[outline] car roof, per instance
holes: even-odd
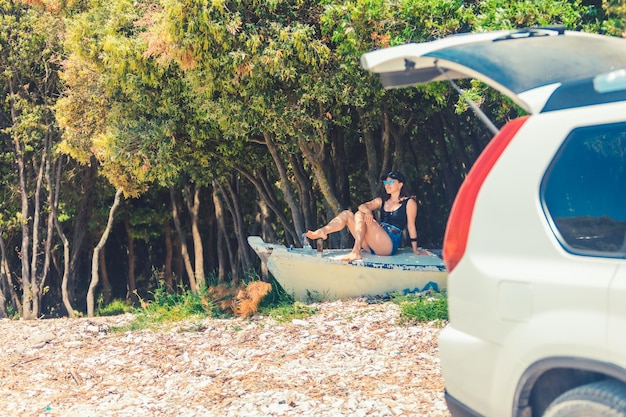
[[[454,35],[430,42],[406,44],[372,51],[362,55],[361,62],[364,69],[381,75],[384,88],[395,88],[449,79],[475,78],[484,82],[512,99],[526,111],[532,114],[560,109],[614,101],[626,100],[626,39],[566,30],[559,27],[546,28],[535,28]]]

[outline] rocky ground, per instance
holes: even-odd
[[[369,304],[362,299],[314,304],[317,313],[308,318],[281,324],[268,317],[258,315],[249,319],[206,319],[199,322],[185,322],[157,331],[148,330],[120,332],[113,330],[135,319],[132,315],[87,319],[53,319],[33,321],[0,320],[0,416],[134,416],[416,416],[447,417],[437,347],[440,328],[432,324],[398,325],[399,310],[393,303]]]

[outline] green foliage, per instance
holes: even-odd
[[[259,314],[268,316],[280,323],[288,323],[295,319],[304,319],[316,313],[317,309],[299,301],[294,302],[294,298],[284,290],[276,280],[272,278],[272,290],[263,300],[259,309]],[[254,273],[251,276],[258,278],[258,274]]]
[[[603,32],[610,35],[624,37],[626,34],[626,3],[622,0],[603,0],[602,2],[603,8],[606,14],[606,18],[601,25]]]
[[[69,21],[65,47],[72,52],[65,61],[63,77],[69,88],[57,106],[57,116],[66,133],[60,150],[85,163],[93,156],[100,162],[102,172],[116,188],[122,188],[126,195],[136,196],[144,192],[151,182],[169,183],[187,164],[182,163],[175,145],[179,135],[189,129],[185,128],[186,108],[185,89],[177,65],[161,66],[147,55],[146,25],[156,5],[151,2],[139,3],[126,0],[115,0],[104,5],[95,0],[92,7],[75,16]]]
[[[568,29],[579,29],[584,14],[591,11],[587,8],[582,6],[581,0],[524,0],[518,1],[496,0],[481,2],[475,13],[472,23],[474,31],[481,31],[501,29],[512,29],[529,26],[544,26],[562,24]]]
[[[15,309],[12,305],[8,305],[6,308],[7,318],[13,320],[19,320],[20,318],[19,311]]]
[[[48,271],[44,271],[44,259],[48,254],[44,248],[45,243],[51,241],[53,237],[44,232],[42,219],[50,208],[50,194],[46,194],[43,178],[43,166],[52,166],[55,162],[54,147],[59,137],[52,107],[60,92],[61,84],[58,77],[60,58],[62,51],[60,40],[63,34],[63,26],[60,17],[46,11],[45,4],[32,5],[27,2],[0,0],[0,157],[4,166],[0,171],[0,195],[3,218],[0,222],[3,236],[23,235],[20,242],[10,242],[7,246],[15,249],[14,265],[22,262],[21,273],[17,277],[15,288],[8,278],[4,278],[3,288],[12,288],[19,292],[23,299],[21,313],[26,318],[38,317],[44,288],[43,278]],[[47,171],[46,179],[52,181],[53,176]],[[14,274],[8,269],[7,275]]]
[[[434,322],[441,325],[448,320],[448,311],[447,294],[444,292],[434,292],[436,293],[412,295],[398,295],[393,297],[392,301],[400,307],[400,320],[402,323],[419,322]]]
[[[112,316],[119,315],[132,312],[133,308],[124,300],[116,299],[105,305],[101,305],[103,304],[102,298],[99,298],[98,303],[98,307],[95,313],[96,316]]]
[[[136,319],[124,327],[116,330],[124,331],[127,330],[136,330],[148,328],[159,328],[165,325],[186,320],[196,321],[206,317],[216,316],[216,311],[215,307],[211,302],[205,289],[193,294],[190,290],[182,288],[180,292],[172,292],[162,281],[152,294],[153,298],[151,301],[146,301],[140,298],[141,306],[134,309]]]
[[[284,301],[275,305],[263,307],[260,311],[260,314],[266,315],[280,323],[288,323],[296,319],[305,319],[311,316],[317,312],[317,309],[300,302],[294,302]]]

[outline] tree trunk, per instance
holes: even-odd
[[[0,319],[3,319],[8,317],[6,310],[6,299],[4,293],[5,295],[5,278],[4,274],[0,274]]]
[[[20,302],[19,296],[15,290],[12,280],[12,276],[10,268],[7,257],[6,244],[2,235],[3,231],[0,226],[0,274],[5,278],[8,292],[10,294],[11,304],[14,308],[14,311],[18,312],[21,317],[22,315],[22,306]]]
[[[36,318],[38,312],[33,311],[33,298],[37,295],[34,293],[37,287],[33,288],[30,279],[30,227],[29,223],[30,213],[30,206],[26,181],[26,176],[24,158],[21,142],[16,136],[13,139],[15,150],[16,163],[18,168],[19,185],[19,189],[21,200],[21,225],[22,239],[20,251],[21,265],[21,273],[23,290],[22,297],[22,317],[25,319],[32,319]],[[11,99],[11,114],[14,125],[17,123],[18,114],[15,103]],[[10,80],[8,84],[10,89],[11,97],[15,97],[14,84],[15,80]]]
[[[111,301],[112,291],[108,275],[108,271],[106,261],[106,245],[100,250],[99,257],[99,269],[102,279],[102,287],[103,301],[104,305],[108,304]]]
[[[471,165],[463,165],[467,168],[462,172],[457,174],[456,166],[458,162],[454,162],[450,157],[446,144],[445,136],[446,136],[444,127],[447,123],[444,118],[439,118],[439,123],[434,126],[440,129],[441,139],[436,143],[438,156],[442,161],[445,168],[443,171],[443,175],[445,179],[445,184],[444,191],[446,195],[446,200],[451,204],[454,200],[457,191]],[[460,150],[456,150],[457,156]],[[461,159],[456,159],[460,162]]]
[[[242,169],[242,168],[236,165],[235,169],[247,178],[254,187],[266,206],[275,214],[288,236],[289,234],[294,242],[299,242],[300,238],[296,236],[295,231],[279,206],[271,191],[271,187],[267,182],[267,176],[258,171],[251,173]],[[264,236],[265,239],[268,236]]]
[[[190,290],[194,293],[198,293],[198,287],[196,283],[194,271],[190,260],[187,246],[180,221],[178,209],[178,205],[176,201],[175,192],[173,187],[170,187],[170,196],[172,207],[172,215],[179,238],[181,253],[181,257],[188,275],[190,284]]]
[[[276,240],[275,238],[274,231],[270,223],[269,219],[270,209],[266,206],[265,201],[261,199],[262,200],[258,200],[259,214],[260,217],[259,220],[261,228],[261,236],[265,242],[272,242]],[[263,281],[268,282],[269,278],[269,271],[266,262],[261,262],[261,276]]]
[[[49,158],[45,158],[45,161],[41,160],[43,165],[45,162],[45,173],[44,173],[48,190],[48,204],[50,209],[48,213],[46,237],[45,239],[44,258],[44,263],[41,275],[41,279],[39,285],[39,294],[43,294],[45,285],[49,272],[52,254],[52,244],[55,220],[54,217],[56,211],[52,210],[51,207],[55,202],[55,184],[51,180],[51,172],[52,166],[51,155]],[[49,139],[46,140],[46,148],[48,150]],[[50,132],[45,135],[49,137]],[[55,169],[55,175],[57,173]]]
[[[261,230],[260,234],[262,238],[265,242],[276,242],[276,236],[275,231],[273,226],[275,222],[272,216],[272,212],[263,199],[257,200],[257,204],[259,211],[259,220]]]
[[[382,144],[382,162],[380,166],[380,176],[384,175],[390,171],[391,171],[393,160],[392,154],[391,137],[391,127],[389,119],[389,115],[386,111],[383,116],[383,123],[381,136]]]
[[[326,168],[324,169],[332,179],[333,189],[342,209],[349,208],[353,205],[352,198],[350,191],[350,187],[349,178],[352,173],[347,171],[346,162],[353,158],[346,155],[346,142],[344,136],[344,132],[332,129],[329,135],[330,150],[332,157],[322,160],[323,164]],[[317,211],[317,204],[313,207]],[[360,204],[361,200],[355,203]]]
[[[4,270],[4,263],[0,263],[0,319],[8,317],[6,309],[7,304],[6,295],[9,293],[8,288],[10,284],[7,275],[7,271]],[[4,250],[5,248],[3,239],[0,233],[0,239],[2,251],[1,255],[3,260],[5,255]]]
[[[218,279],[219,283],[225,282],[226,275],[225,270],[225,266],[229,260],[225,258],[224,247],[226,247],[231,261],[231,266],[234,261],[230,244],[228,240],[222,205],[218,195],[218,191],[217,180],[213,180],[213,191],[212,196],[215,209],[215,215],[217,222],[218,229],[217,236],[218,241],[217,244],[218,266]]]
[[[305,225],[305,229],[315,230],[317,228],[316,213],[316,204],[313,189],[313,185],[307,172],[305,171],[302,157],[299,154],[293,153],[289,155],[290,163],[299,192],[300,200],[300,205],[302,209]]]
[[[124,219],[125,230],[127,235],[128,253],[128,281],[126,299],[134,303],[136,300],[136,286],[135,267],[134,244],[134,239],[131,228],[129,215],[127,212]]]
[[[199,196],[200,192],[200,186],[196,185],[194,186],[193,197],[189,185],[185,185],[184,190],[187,205],[191,220],[192,238],[194,245],[195,278],[198,289],[205,288],[206,286],[204,268],[204,254],[202,241],[198,223],[199,221],[199,214],[200,200]]]
[[[300,148],[306,158],[310,163],[318,185],[328,205],[331,209],[334,215],[336,215],[342,211],[342,206],[336,196],[329,180],[323,168],[323,159],[313,151],[303,138],[299,138],[299,142]],[[321,149],[317,154],[322,154]]]
[[[92,258],[91,279],[87,294],[87,307],[88,317],[93,317],[95,313],[95,292],[99,279],[98,271],[99,267],[99,252],[104,247],[113,224],[113,222],[115,211],[121,201],[122,189],[117,189],[114,200],[110,210],[106,227],[99,241],[94,250]]]
[[[293,190],[283,161],[279,154],[278,149],[270,133],[265,132],[263,135],[265,140],[265,143],[273,159],[280,177],[279,186],[290,209],[292,214],[293,222],[297,237],[296,242],[301,243],[301,237],[305,231],[304,223],[301,209]]]
[[[39,167],[35,188],[33,195],[34,203],[33,224],[32,228],[31,253],[31,257],[30,278],[29,276],[31,291],[31,314],[32,318],[37,318],[40,314],[40,307],[41,295],[39,275],[37,265],[39,258],[39,252],[41,213],[41,191],[42,185],[46,151],[44,150],[41,163]],[[33,166],[36,166],[35,159],[33,156]]]
[[[8,318],[6,308],[7,304],[6,295],[10,292],[8,291],[10,284],[7,271],[4,270],[5,249],[5,245],[4,240],[2,236],[2,230],[0,226],[0,259],[2,260],[0,263],[0,318]]]
[[[88,224],[94,199],[92,198],[93,190],[95,186],[97,177],[98,163],[95,158],[92,158],[90,166],[80,168],[83,174],[75,186],[79,189],[79,199],[76,218],[72,227],[73,231],[71,242],[72,242],[72,248],[68,278],[66,286],[69,299],[76,299],[76,278],[78,271],[78,267],[81,257],[83,245],[88,228]]]
[[[379,170],[380,163],[373,133],[368,127],[368,123],[365,122],[365,113],[360,108],[358,112],[360,121],[363,138],[366,151],[367,169],[367,174],[371,197],[374,197],[378,195],[380,176],[380,168]]]
[[[168,289],[173,289],[173,274],[172,270],[173,252],[173,246],[171,232],[171,226],[169,220],[166,220],[165,225],[165,238],[166,256],[164,264],[164,276],[166,284],[168,287]]]
[[[58,220],[55,215],[55,226],[58,233],[63,244],[64,262],[64,267],[61,287],[62,295],[62,300],[68,314],[70,318],[76,318],[76,313],[72,307],[68,289],[68,285],[70,270],[70,247],[69,243],[58,222]]]
[[[174,259],[175,270],[173,278],[176,283],[176,289],[183,285],[182,278],[184,274],[184,263],[182,255],[182,251],[180,239],[176,238],[177,235],[174,235],[173,242],[173,253],[178,254]]]
[[[245,228],[237,195],[229,182],[225,182],[226,190],[224,188],[221,183],[217,182],[218,187],[224,196],[225,201],[233,219],[233,223],[237,240],[239,245],[239,251],[242,257],[242,268],[244,272],[250,269],[252,265],[249,246],[244,232]],[[234,277],[236,277],[236,265],[232,265]]]
[[[76,314],[71,303],[68,291],[68,282],[70,271],[70,247],[69,242],[58,221],[58,208],[61,180],[61,170],[63,162],[63,157],[60,157],[56,163],[56,172],[54,182],[54,196],[50,208],[51,208],[52,220],[63,245],[63,253],[64,265],[61,285],[62,301],[70,318],[75,318]]]

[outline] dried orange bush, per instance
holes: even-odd
[[[249,317],[258,311],[258,308],[261,301],[272,289],[271,284],[260,281],[253,281],[244,286],[231,288],[222,285],[209,287],[208,294],[215,304],[221,311],[234,314],[241,317]]]

